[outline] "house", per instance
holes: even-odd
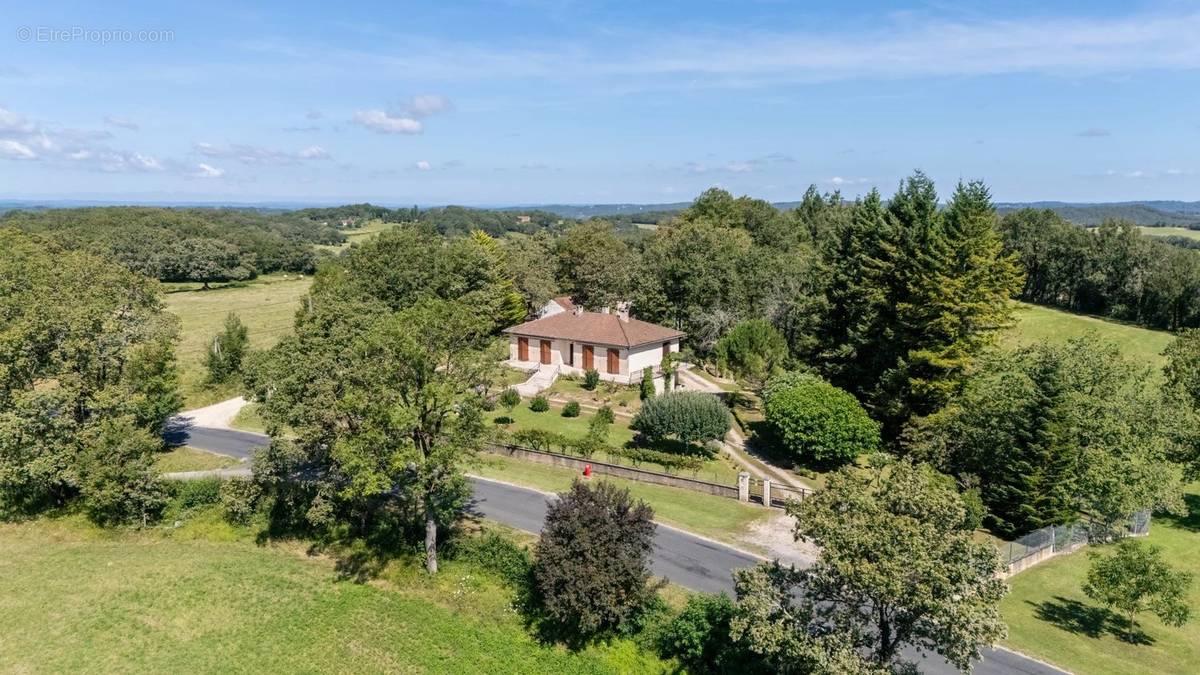
[[[627,384],[639,383],[644,368],[653,367],[657,379],[661,377],[660,366],[663,356],[679,350],[684,332],[631,318],[627,311],[613,312],[589,312],[571,303],[569,310],[558,298],[547,304],[556,304],[560,310],[542,314],[540,318],[505,329],[510,341],[508,365],[524,370],[552,371],[553,375],[564,374],[580,374],[589,369],[597,369],[602,379]]]
[[[538,318],[543,318],[564,312],[574,311],[576,306],[569,296],[561,296],[550,299],[538,312]]]

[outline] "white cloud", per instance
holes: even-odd
[[[1083,130],[1077,133],[1077,136],[1085,138],[1102,138],[1111,136],[1111,132],[1107,129],[1094,127]]]
[[[135,122],[126,118],[111,116],[106,116],[103,121],[110,126],[136,131],[140,130],[140,126]]]
[[[754,171],[756,164],[749,161],[734,161],[727,164],[726,169],[735,173],[746,173]]]
[[[205,163],[199,163],[193,176],[200,178],[220,178],[224,176],[225,172],[224,170]]]
[[[323,160],[331,158],[330,154],[323,148],[320,146],[314,145],[300,151],[297,156],[302,159],[308,159]]]
[[[323,119],[323,114],[319,110],[315,110],[310,110],[305,114],[306,119],[313,120]]]
[[[410,100],[405,108],[406,113],[410,116],[416,118],[423,118],[435,114],[448,111],[453,109],[453,105],[447,97],[439,94],[423,94],[415,96]]]
[[[849,178],[838,176],[834,176],[825,181],[828,183],[837,187],[857,185],[868,183],[870,179],[864,178]]]
[[[36,155],[28,146],[18,141],[7,139],[0,139],[0,155],[16,159],[35,159]]]
[[[296,152],[285,151],[246,144],[217,145],[205,142],[197,142],[192,146],[196,152],[207,157],[233,159],[247,165],[288,165],[307,160],[324,160],[331,159],[331,155],[321,146],[313,145]]]
[[[420,160],[415,163],[415,168],[421,171],[430,171],[432,167],[429,161],[424,160]]]
[[[362,110],[354,113],[353,122],[379,133],[397,133],[413,135],[423,133],[423,124],[415,118],[404,116],[393,116],[382,110]]]
[[[69,129],[40,124],[4,107],[0,107],[0,158],[19,160],[35,160],[75,167],[110,172],[161,172],[171,168],[170,163],[154,156],[138,152],[112,148],[100,142],[110,139],[112,135],[106,131]]]

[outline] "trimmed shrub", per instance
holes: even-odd
[[[539,413],[548,411],[550,407],[546,397],[539,395],[532,398],[529,405],[531,411]]]
[[[549,452],[553,451],[556,447],[565,451],[574,445],[571,439],[561,434],[541,429],[523,429],[512,434],[512,439],[515,444],[527,447],[535,450]]]
[[[649,564],[655,528],[652,509],[643,502],[634,500],[626,490],[606,481],[590,484],[576,481],[569,490],[549,506],[533,566],[536,596],[542,613],[541,626],[546,634],[579,646],[594,638],[617,631],[637,617],[656,594],[650,582]]]
[[[669,470],[698,470],[704,466],[704,460],[698,457],[654,450],[646,448],[634,447],[623,447],[609,450],[613,454],[634,461],[635,466],[642,463],[657,463]]]
[[[594,369],[589,369],[585,371],[583,383],[583,388],[590,391],[595,390],[600,382],[600,375],[598,371]]]
[[[580,415],[581,410],[579,402],[575,401],[570,401],[564,405],[561,413],[563,417],[574,418]]]
[[[675,391],[646,401],[630,426],[653,442],[674,438],[686,444],[698,444],[723,438],[732,425],[730,413],[718,398],[710,394],[699,392]]]
[[[724,373],[732,374],[736,377],[760,383],[782,366],[788,354],[788,346],[785,337],[766,320],[754,319],[739,323],[717,342],[714,351],[719,369]]]
[[[499,400],[500,404],[510,411],[518,405],[520,405],[521,397],[518,391],[514,388],[508,388],[499,395]]]
[[[780,442],[787,451],[797,457],[818,462],[847,463],[862,454],[876,451],[880,442],[879,426],[868,415],[853,395],[828,383],[815,375],[800,373],[788,373],[770,381],[764,391],[764,410],[766,419],[776,433]]]

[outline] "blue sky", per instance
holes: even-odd
[[[255,9],[224,2],[176,3],[0,3],[0,198],[191,200],[499,204],[687,201],[710,185],[773,200],[796,200],[810,183],[853,196],[878,185],[887,194],[913,168],[925,169],[947,193],[958,178],[983,178],[998,200],[1113,201],[1135,199],[1200,200],[1200,4],[1179,2],[946,3],[731,1],[592,3],[547,0],[501,2],[261,3]]]

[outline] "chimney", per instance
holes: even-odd
[[[584,310],[582,306],[576,305],[572,310],[574,316],[580,316],[583,314]]]
[[[619,319],[624,322],[628,322],[630,317],[629,314],[630,302],[622,302],[617,304],[617,314]]]

